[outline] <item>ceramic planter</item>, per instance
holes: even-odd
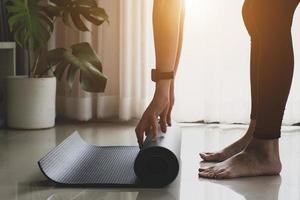
[[[56,84],[56,77],[36,78],[29,78],[25,76],[12,76],[7,78],[7,123],[8,127],[12,128],[25,129],[41,129],[53,127],[55,126],[55,118]]]

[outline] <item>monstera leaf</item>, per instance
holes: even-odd
[[[83,18],[87,21],[91,22],[93,24],[98,26],[102,24],[106,21],[108,22],[108,16],[104,9],[99,7],[98,8],[97,1],[95,0],[50,0],[51,3],[55,5],[56,9],[54,10],[60,10],[61,12],[60,14],[63,20],[64,24],[70,26],[72,20],[72,22],[78,30],[83,31],[89,31],[89,30],[84,21],[82,18]]]
[[[34,50],[46,46],[49,39],[54,28],[53,21],[43,10],[43,6],[40,4],[41,0],[8,0],[6,6],[8,13],[8,21],[10,29],[14,36],[15,41],[23,48],[29,49],[30,50]]]
[[[48,63],[50,67],[52,66],[56,68],[54,72],[59,81],[67,69],[67,78],[68,84],[72,87],[75,77],[79,70],[80,76],[80,83],[83,90],[90,92],[104,92],[106,85],[107,80],[106,76],[102,74],[102,65],[96,54],[88,43],[81,43],[71,46],[70,50],[62,48],[55,49],[48,52]]]

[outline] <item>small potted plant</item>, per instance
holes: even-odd
[[[83,90],[90,92],[103,92],[106,86],[107,78],[102,72],[102,65],[99,59],[89,43],[80,43],[72,45],[69,49],[59,48],[48,51],[47,46],[49,40],[54,30],[54,24],[57,18],[61,18],[64,24],[75,28],[80,31],[90,31],[87,27],[86,23],[91,23],[98,26],[108,21],[108,16],[103,8],[99,7],[96,0],[52,0],[48,1],[40,0],[8,0],[6,7],[8,15],[8,24],[15,40],[18,45],[27,50],[28,64],[28,76],[18,76],[8,77],[7,82],[7,123],[9,127],[25,129],[36,129],[49,128],[55,126],[56,77],[59,81],[65,72],[68,83],[71,88],[76,74],[80,72],[80,83]],[[49,76],[49,72],[53,72],[53,76]]]

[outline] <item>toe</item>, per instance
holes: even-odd
[[[214,179],[216,175],[215,172],[216,171],[210,171],[208,174],[208,178],[210,179]]]
[[[214,154],[213,153],[207,152],[203,153],[199,153],[200,156],[205,162],[209,156],[210,158],[210,156]]]
[[[214,154],[214,152],[204,152],[205,155],[209,155]]]
[[[200,156],[204,161],[207,155],[206,153],[199,153]]]
[[[201,172],[206,170],[206,168],[199,168],[199,170],[197,171]]]
[[[225,170],[221,172],[220,172],[215,175],[215,179],[226,179],[231,178],[231,174],[229,170]]]
[[[200,167],[198,171],[201,172],[206,171],[204,172],[208,172],[214,169],[214,166],[210,166],[212,167]]]
[[[203,171],[202,171],[198,173],[199,177],[204,178],[208,178],[209,176],[209,172]]]
[[[219,152],[215,152],[217,153],[211,153],[207,154],[207,153],[200,155],[203,160],[213,162],[217,162],[225,160],[222,158],[224,158],[223,153]]]
[[[199,177],[210,179],[215,179],[216,175],[215,171],[213,170],[209,171],[205,171],[199,172]]]

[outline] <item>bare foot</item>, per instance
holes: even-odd
[[[214,179],[225,179],[241,177],[259,176],[266,175],[278,175],[281,170],[281,164],[279,156],[279,150],[278,139],[274,140],[261,140],[253,138],[245,150],[224,161],[207,168],[199,168],[199,177]]]
[[[255,120],[251,120],[251,122],[247,131],[245,135],[237,141],[225,148],[224,149],[217,152],[207,152],[201,153],[199,154],[201,158],[205,161],[214,162],[220,162],[225,160],[242,151],[248,145],[252,138],[255,128],[256,122]]]

